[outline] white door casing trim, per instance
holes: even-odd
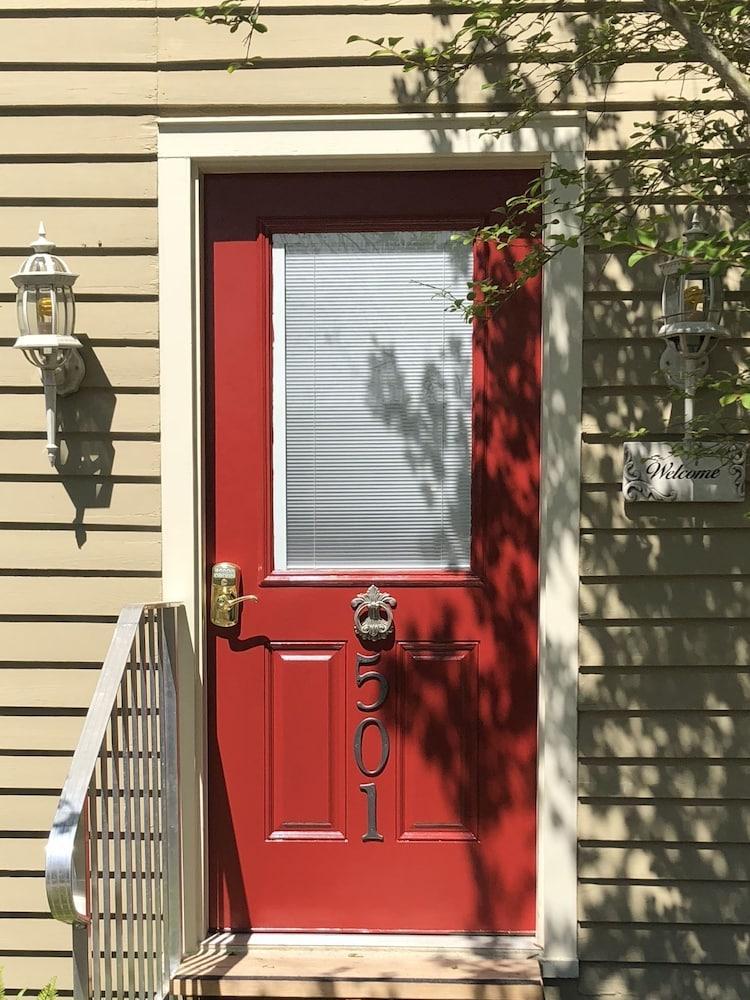
[[[547,168],[554,162],[575,171],[583,165],[586,135],[582,116],[560,111],[499,139],[485,133],[492,120],[483,114],[439,115],[383,115],[166,119],[159,122],[158,187],[160,290],[162,528],[164,599],[185,603],[187,620],[180,651],[182,775],[196,774],[195,782],[182,781],[185,918],[185,946],[197,945],[206,933],[204,670],[204,588],[201,276],[201,176],[214,172],[401,170]],[[541,474],[537,939],[547,977],[577,976],[576,870],[578,608],[581,368],[583,284],[583,249],[578,246],[565,249],[544,268],[543,282],[542,470]],[[573,213],[556,213],[564,228],[575,231]]]

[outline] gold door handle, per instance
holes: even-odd
[[[222,628],[231,628],[237,625],[239,620],[239,613],[238,606],[244,602],[258,603],[258,598],[254,595],[247,595],[239,596],[240,568],[235,564],[224,562],[215,564],[212,569],[210,609],[210,621],[216,626]]]
[[[253,595],[246,595],[234,598],[225,598],[222,594],[219,599],[219,603],[223,606],[231,609],[235,606],[243,602],[251,602],[258,603],[259,600],[257,596]]]

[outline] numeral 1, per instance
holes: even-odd
[[[360,790],[367,795],[367,831],[362,837],[362,842],[375,841],[383,842],[384,838],[378,831],[377,826],[377,789],[374,782],[359,785]]]

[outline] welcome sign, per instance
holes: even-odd
[[[673,442],[627,442],[624,446],[623,493],[626,501],[708,502],[737,502],[745,499],[745,477],[746,449],[744,445],[739,445],[720,456],[689,457],[675,454]]]

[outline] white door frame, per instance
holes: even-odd
[[[207,926],[205,844],[204,584],[201,275],[201,176],[210,172],[402,170],[548,168],[553,162],[574,170],[583,166],[585,135],[583,116],[560,111],[504,137],[494,138],[485,132],[491,120],[485,115],[383,115],[166,119],[159,122],[158,193],[160,292],[162,532],[164,598],[185,604],[187,622],[180,651],[182,775],[197,775],[197,781],[182,781],[185,918],[185,939],[189,948],[203,938]],[[579,246],[565,249],[546,266],[543,275],[543,348],[540,582],[538,849],[537,935],[546,976],[577,976],[576,869],[578,606],[580,439],[583,252]],[[558,213],[561,223],[574,231],[574,217]]]

